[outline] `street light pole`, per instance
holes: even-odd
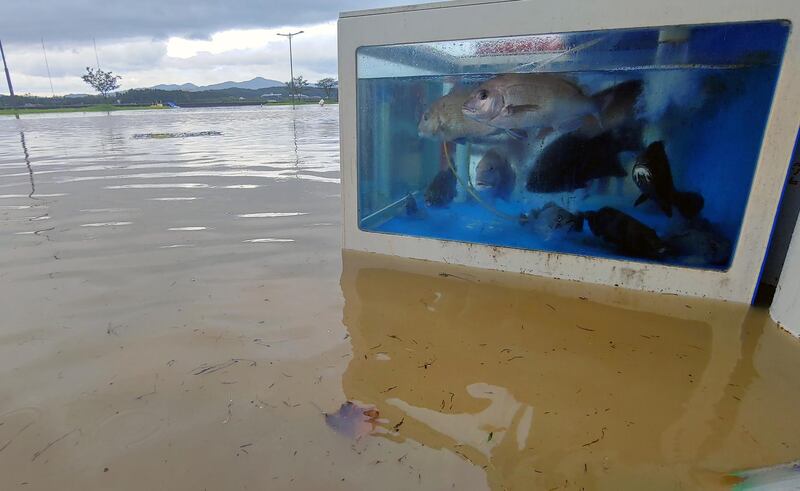
[[[292,104],[293,110],[295,106],[295,88],[294,84],[295,80],[293,74],[292,46],[292,37],[301,34],[305,31],[302,30],[294,33],[287,33],[285,34],[281,33],[277,33],[278,36],[288,37],[289,42],[290,60],[290,88]]]

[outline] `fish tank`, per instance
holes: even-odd
[[[361,45],[355,52],[355,80],[357,227],[363,232],[424,238],[513,249],[721,271],[730,269],[740,237],[791,26],[786,19],[760,21],[678,25],[471,38],[445,41]]]

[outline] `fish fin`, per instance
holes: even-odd
[[[638,206],[643,203],[648,199],[647,195],[643,193],[637,199],[634,204],[634,206]]]
[[[602,133],[603,125],[598,114],[584,114],[584,115],[571,119],[565,121],[558,125],[557,130],[561,133],[570,133],[574,131],[581,130],[580,132],[587,137],[592,137]]]
[[[517,140],[523,140],[527,138],[528,136],[527,132],[523,130],[517,129],[507,129],[506,132],[508,135]]]
[[[535,104],[515,105],[508,104],[502,108],[502,113],[506,116],[510,116],[520,114],[526,112],[534,112],[540,110],[540,106]]]
[[[543,140],[552,133],[554,132],[554,128],[550,127],[544,127],[539,130],[539,131],[536,136],[537,139]]]
[[[584,115],[579,117],[568,120],[561,123],[557,128],[560,133],[569,133],[578,129],[582,127],[586,120]]]
[[[674,199],[675,205],[682,216],[686,218],[692,218],[698,215],[704,206],[704,199],[700,194],[692,192],[675,192]]]

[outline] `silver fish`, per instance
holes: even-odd
[[[514,188],[516,180],[516,175],[509,161],[502,156],[495,150],[489,150],[482,158],[479,162],[476,168],[476,172],[475,183],[477,187],[491,189],[493,194],[498,197],[505,199],[509,197]]]
[[[525,137],[525,129],[538,128],[541,136],[553,131],[570,132],[587,125],[601,130],[599,109],[593,98],[585,94],[579,86],[566,78],[554,74],[532,73],[530,74],[506,74],[500,75],[482,84],[472,92],[462,106],[462,111],[466,118],[497,128],[508,130],[514,137]]]
[[[579,214],[573,214],[553,202],[549,202],[539,209],[533,209],[526,215],[524,214],[520,216],[520,222],[524,225],[531,227],[538,235],[542,236],[546,239],[551,239],[555,233],[563,234],[574,231],[578,232],[583,230],[583,216]]]
[[[485,138],[503,132],[498,129],[464,117],[462,107],[466,99],[470,94],[470,89],[462,87],[456,87],[449,93],[433,102],[422,115],[418,125],[418,136],[436,139],[444,141],[481,140]]]

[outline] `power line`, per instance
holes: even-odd
[[[281,34],[283,33],[277,33],[278,36],[288,37],[289,41],[290,63],[290,88],[292,104],[293,110],[295,106],[295,80],[293,74],[292,46],[292,38],[297,35],[301,34],[305,31],[302,30],[294,33]]]
[[[53,97],[55,97],[53,84],[51,74],[49,67],[48,59],[47,58],[45,46],[43,38],[41,38],[41,42],[44,56],[45,63],[48,76],[51,89],[51,93]]]

